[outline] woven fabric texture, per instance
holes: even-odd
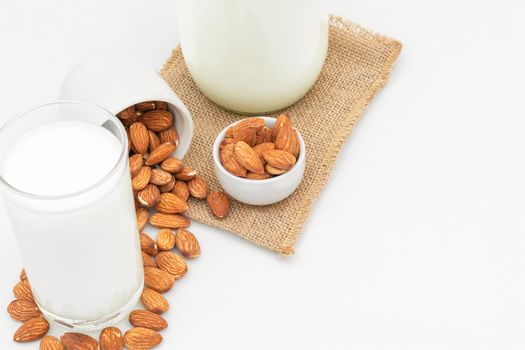
[[[401,49],[399,42],[367,30],[347,20],[333,16],[330,20],[329,49],[325,65],[316,84],[300,101],[284,110],[291,116],[294,126],[301,132],[306,144],[306,169],[304,178],[298,189],[288,198],[276,204],[268,206],[251,206],[232,200],[230,215],[224,219],[217,219],[210,213],[205,201],[193,200],[187,214],[191,219],[232,232],[258,245],[286,255],[294,254],[294,247],[311,212],[312,206],[326,185],[342,146],[372,98],[385,83]],[[185,159],[186,163],[199,171],[210,183],[211,189],[219,190],[220,186],[214,173],[212,154],[212,145],[217,135],[229,124],[245,117],[222,109],[210,101],[202,94],[194,83],[185,65],[181,49],[176,48],[160,73],[191,111],[194,124],[194,134],[191,147]]]

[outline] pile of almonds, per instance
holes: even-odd
[[[293,127],[290,117],[286,114],[280,114],[277,119],[273,128],[266,127],[265,119],[255,117],[244,119],[226,130],[225,138],[220,145],[220,160],[223,166],[227,171],[236,176],[254,180],[263,180],[286,173],[295,165],[300,149],[300,144],[297,132]]]
[[[9,304],[7,311],[14,320],[23,322],[14,335],[14,342],[29,342],[41,339],[40,350],[121,350],[125,347],[131,350],[148,350],[160,344],[163,338],[159,332],[168,327],[168,322],[160,315],[169,309],[169,301],[161,294],[170,290],[176,281],[187,273],[188,268],[184,258],[191,259],[200,256],[200,246],[195,236],[188,229],[190,222],[183,214],[189,207],[188,200],[190,196],[202,200],[207,199],[210,210],[218,218],[225,218],[229,212],[229,198],[222,192],[210,192],[207,181],[198,175],[194,169],[185,166],[182,161],[171,156],[178,146],[178,134],[173,125],[174,117],[167,109],[167,103],[159,101],[150,101],[131,106],[117,115],[126,128],[128,134],[130,158],[129,162],[144,269],[145,287],[140,299],[146,310],[135,310],[130,313],[129,320],[132,327],[123,334],[117,327],[109,327],[102,330],[98,340],[84,334],[69,332],[58,338],[47,334],[50,326],[35,303],[28,279],[23,269],[20,275],[20,280],[12,290],[16,299]],[[143,231],[148,222],[159,229],[155,240]],[[175,247],[180,255],[173,252]]]

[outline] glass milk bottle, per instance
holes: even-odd
[[[326,57],[328,45],[328,14],[325,5],[326,0],[177,0],[177,9],[181,46],[186,64],[193,79],[202,92],[214,102],[228,109],[243,113],[256,114],[279,110],[296,102],[312,87],[319,75]]]
[[[143,270],[128,166],[127,139],[124,128],[115,116],[95,105],[72,102],[58,102],[37,107],[22,113],[6,124],[0,131],[0,187],[35,300],[45,316],[71,329],[92,330],[117,322],[138,302],[143,286]]]

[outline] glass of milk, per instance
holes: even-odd
[[[202,92],[211,100],[226,109],[249,114],[261,114],[282,109],[298,101],[313,86],[319,75],[326,57],[328,45],[328,26],[329,18],[326,6],[326,0],[177,0],[177,11],[181,46],[186,64],[193,79]]]
[[[76,102],[61,101],[36,107],[20,114],[0,129],[0,185],[11,224],[35,299],[44,315],[60,324],[75,330],[95,330],[117,322],[137,303],[143,289],[143,270],[128,166],[127,139],[125,130],[116,117],[106,110],[96,105]]]

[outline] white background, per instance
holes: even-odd
[[[404,49],[387,87],[377,96],[342,151],[329,184],[315,206],[293,258],[284,259],[229,234],[196,223],[191,227],[202,243],[202,257],[191,262],[189,274],[170,293],[172,308],[166,316],[171,325],[160,349],[521,349],[525,348],[525,118],[523,109],[525,68],[525,3],[521,1],[492,1],[342,0],[329,2],[333,12],[403,41]],[[178,42],[174,1],[2,0],[0,7],[0,124],[23,108],[55,98],[61,80],[75,62],[95,49],[111,46],[133,47],[153,66],[160,68]],[[0,203],[0,305],[3,310],[12,298],[11,290],[22,266],[4,210]],[[37,349],[37,345],[14,345],[10,340],[18,325],[0,310],[0,349]]]

